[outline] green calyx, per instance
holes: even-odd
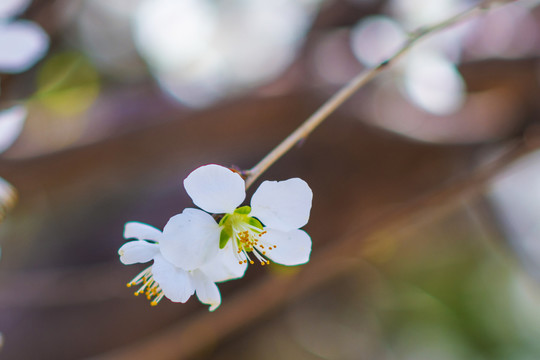
[[[235,209],[233,214],[248,215],[251,211],[251,207],[249,206],[243,206],[236,209]]]
[[[222,249],[226,246],[227,242],[231,239],[232,235],[232,232],[229,232],[228,229],[224,228],[223,228],[220,234],[220,240],[219,245],[220,249]]]
[[[263,226],[260,221],[253,217],[250,217],[251,207],[249,206],[238,207],[232,214],[227,214],[220,220],[219,225],[222,229],[220,235],[220,240],[219,245],[220,249],[223,249],[231,238],[232,238],[234,233],[233,229],[243,228],[247,225],[263,230]]]

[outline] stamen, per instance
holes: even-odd
[[[127,284],[128,287],[141,284],[142,282],[142,286],[138,290],[134,292],[134,296],[138,296],[143,293],[148,300],[152,300],[150,305],[154,306],[157,305],[164,295],[162,290],[158,283],[154,280],[152,272],[152,267],[150,266],[137,275],[132,281]]]
[[[250,264],[254,264],[254,263],[251,259],[248,254],[244,249],[243,252],[243,253],[246,258],[246,260],[244,260],[244,263],[247,263],[248,260],[250,263]]]
[[[150,303],[152,307],[153,306],[156,306],[161,300],[164,296],[163,292],[162,292]]]
[[[234,252],[239,264],[245,264],[249,261],[250,265],[255,263],[250,257],[249,253],[252,253],[262,265],[268,265],[270,262],[262,255],[266,255],[267,251],[273,250],[276,246],[267,244],[266,247],[261,243],[261,237],[268,232],[258,227],[251,225],[244,221],[237,221],[232,226]]]
[[[267,263],[266,259],[263,258],[262,255],[260,255],[258,251],[253,251],[253,253],[257,258],[260,261],[261,265],[265,265]]]

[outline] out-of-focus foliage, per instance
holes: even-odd
[[[60,115],[77,115],[87,110],[91,106],[98,96],[100,88],[99,75],[88,59],[79,54],[70,52],[72,53],[59,53],[52,56],[42,65],[37,78],[37,92],[36,97],[38,101],[46,107]]]

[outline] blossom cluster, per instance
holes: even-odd
[[[308,222],[312,200],[312,191],[305,181],[295,178],[282,181],[264,181],[255,192],[249,206],[240,206],[246,197],[244,180],[239,173],[219,165],[211,164],[196,168],[184,181],[185,190],[198,208],[186,208],[183,212],[172,217],[161,231],[149,225],[137,222],[130,222],[125,225],[124,238],[133,240],[126,243],[118,250],[122,264],[146,263],[153,260],[153,264],[144,270],[131,281],[128,286],[139,286],[134,295],[144,294],[156,306],[164,296],[175,302],[185,302],[194,294],[213,311],[221,304],[221,296],[216,283],[243,277],[248,265],[257,262],[263,265],[273,262],[288,266],[304,264],[309,261],[312,243],[309,235],[301,229]]]

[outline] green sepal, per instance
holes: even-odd
[[[262,224],[258,219],[251,217],[250,217],[248,221],[248,224],[255,227],[260,229],[263,230],[264,228]]]
[[[248,215],[251,211],[251,207],[249,206],[242,206],[244,207],[240,207],[235,210],[234,211],[235,215],[236,214]]]
[[[220,240],[219,245],[220,249],[222,249],[224,248],[231,237],[232,235],[230,231],[225,228],[223,228],[220,234]]]
[[[220,219],[219,226],[223,226],[228,219],[229,219],[230,215],[231,214],[225,214],[221,220]]]

